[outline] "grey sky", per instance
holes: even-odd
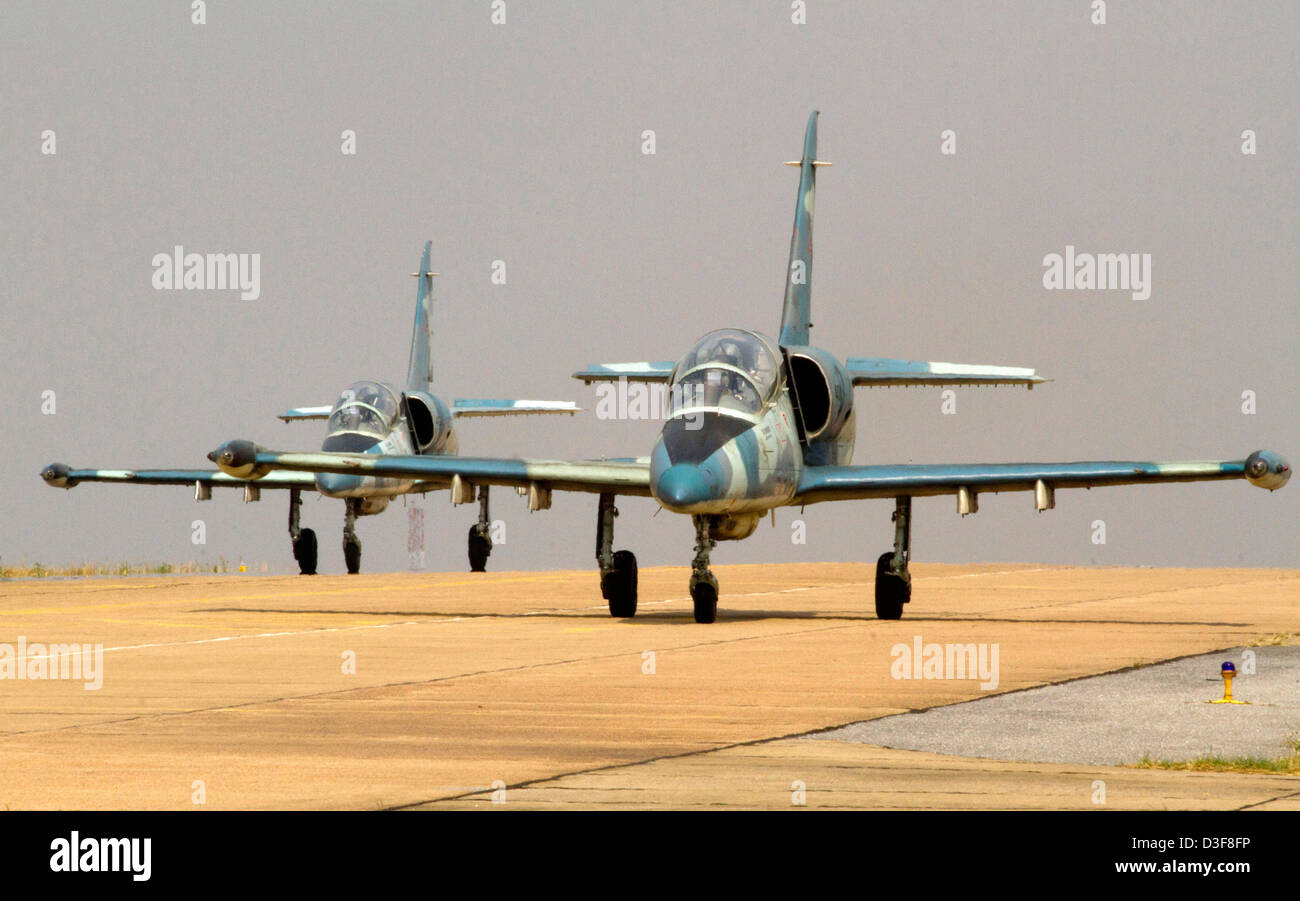
[[[191,25],[188,3],[6,3],[0,33],[0,185],[4,197],[1,355],[7,396],[0,483],[3,563],[241,559],[292,571],[283,491],[246,507],[232,490],[196,506],[186,489],[84,485],[67,493],[45,487],[37,472],[52,459],[83,467],[206,466],[203,455],[225,439],[244,436],[281,449],[318,449],[323,424],[283,425],[273,417],[287,406],[329,403],[354,378],[404,376],[420,245],[431,238],[438,272],[435,366],[441,396],[577,399],[589,411],[578,418],[462,421],[462,453],[550,457],[649,454],[657,424],[597,421],[594,390],[568,378],[582,364],[677,357],[705,330],[733,325],[776,333],[797,177],[780,163],[798,156],[808,111],[820,108],[820,156],[836,164],[819,172],[813,287],[814,341],[835,353],[1031,366],[1055,381],[1033,390],[959,390],[956,415],[941,415],[938,389],[858,390],[858,462],[1239,458],[1264,445],[1300,461],[1297,120],[1299,11],[1293,2],[1109,4],[1107,25],[1090,24],[1090,3],[809,3],[806,26],[791,24],[789,3],[506,3],[507,24],[490,24],[491,5],[209,2],[206,26]],[[951,497],[917,501],[913,545],[918,561],[1018,560],[1075,563],[1299,566],[1300,484],[1272,495],[1240,483],[1061,491],[1054,511],[1037,515],[1026,493],[983,497],[978,515],[960,520]],[[714,563],[874,559],[893,538],[886,501],[808,507],[808,545],[791,545],[791,509],[744,542],[720,545]],[[595,498],[559,494],[551,511],[529,515],[522,499],[499,489],[492,511],[509,529],[489,568],[593,567]],[[260,252],[262,296],[152,290],[151,257],[178,244],[196,252]],[[1043,290],[1042,257],[1065,249],[1152,254],[1154,293]],[[624,500],[615,540],[646,564],[689,565],[692,527],[646,500]],[[424,499],[429,568],[462,569],[473,507],[452,508],[444,491]],[[360,521],[366,570],[406,568],[406,519],[400,499],[385,515]],[[342,502],[310,497],[303,518],[320,535],[322,572],[341,572]],[[208,545],[190,545],[190,522],[205,519]],[[490,284],[492,260],[506,260],[508,285]],[[57,156],[40,154],[42,130],[57,132]],[[357,131],[357,155],[340,154],[342,130]],[[1240,153],[1242,130],[1257,131],[1258,154]],[[57,391],[57,415],[41,415],[42,390]],[[942,130],[957,132],[957,155],[940,154]],[[640,153],[642,130],[656,131],[657,154]],[[1107,522],[1107,545],[1090,542],[1093,520]],[[1257,392],[1258,413],[1240,412],[1245,389]]]

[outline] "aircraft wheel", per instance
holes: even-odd
[[[875,607],[877,617],[882,620],[896,620],[901,619],[904,604],[910,600],[910,582],[891,571],[890,566],[893,556],[893,552],[887,552],[878,559],[875,584]]]
[[[491,551],[492,546],[490,540],[485,536],[479,533],[476,526],[471,526],[468,537],[468,554],[471,572],[486,572],[486,563]]]
[[[634,617],[637,607],[638,569],[635,555],[629,550],[615,551],[613,558],[613,569],[602,577],[602,593],[608,600],[608,605],[611,616],[622,618]]]
[[[293,541],[293,554],[300,567],[300,573],[306,575],[317,574],[317,538],[313,529],[302,529],[297,540]]]
[[[350,574],[359,574],[361,558],[361,548],[359,544],[348,543],[344,545],[344,554],[347,571]]]
[[[694,618],[697,623],[706,624],[715,622],[717,613],[718,589],[716,581],[712,577],[693,582],[690,589],[694,610]]]

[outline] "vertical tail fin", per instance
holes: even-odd
[[[784,345],[805,345],[809,342],[812,264],[812,228],[815,193],[815,172],[817,166],[830,164],[816,159],[817,127],[818,111],[813,111],[808,119],[802,159],[786,163],[800,168],[800,178],[787,274],[780,337],[780,343]]]
[[[419,271],[412,274],[419,279],[407,381],[407,389],[430,392],[433,379],[430,327],[429,323],[432,305],[432,278],[438,274],[431,270],[431,241],[425,243]]]

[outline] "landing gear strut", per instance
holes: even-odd
[[[692,517],[696,530],[695,556],[692,563],[692,572],[689,585],[694,608],[694,618],[697,623],[712,623],[716,620],[718,593],[718,582],[709,569],[710,554],[716,543],[710,536],[710,518],[704,515],[696,515]]]
[[[359,498],[345,498],[346,507],[343,537],[343,549],[347,571],[350,575],[359,573],[361,557],[361,542],[355,531],[355,524],[361,502]]]
[[[479,512],[478,520],[470,529],[468,535],[468,554],[471,572],[484,572],[492,547],[490,535],[491,523],[489,511],[489,487],[481,484],[478,488]]]
[[[308,575],[317,574],[317,541],[314,529],[300,529],[301,488],[290,488],[289,530],[294,558],[298,562],[301,574]]]
[[[883,620],[896,620],[901,618],[904,604],[910,601],[911,580],[908,567],[910,553],[911,497],[898,497],[896,501],[896,509],[892,516],[895,526],[894,550],[881,555],[878,559],[875,586],[875,605],[877,617]]]
[[[613,494],[601,494],[599,498],[597,531],[596,556],[600,570],[602,595],[607,599],[610,614],[615,617],[628,618],[634,616],[637,608],[637,565],[635,555],[629,550],[613,551],[614,520],[618,515]]]

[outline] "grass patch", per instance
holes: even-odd
[[[1251,647],[1274,646],[1283,646],[1296,644],[1298,636],[1294,633],[1276,633],[1269,636],[1264,636],[1251,643]]]
[[[229,563],[224,557],[215,562],[188,561],[183,563],[133,563],[126,561],[111,564],[105,563],[86,563],[61,567],[50,567],[37,562],[27,565],[0,565],[0,579],[89,577],[94,576],[115,576],[222,573],[236,572],[239,565]]]
[[[1175,770],[1205,772],[1262,773],[1269,774],[1300,775],[1300,737],[1287,738],[1291,748],[1290,753],[1276,758],[1245,756],[1234,757],[1204,756],[1187,761],[1176,761],[1156,759],[1145,753],[1139,762],[1129,765],[1134,768]]]

